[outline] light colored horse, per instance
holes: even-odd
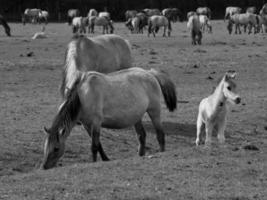
[[[80,17],[80,13],[79,9],[69,9],[67,13],[68,23],[70,26],[72,23],[72,21],[74,17]]]
[[[208,32],[208,33],[212,33],[212,27],[211,22],[207,16],[205,15],[199,15],[199,19],[201,26],[202,32],[204,33],[206,29]]]
[[[135,10],[127,10],[125,13],[125,18],[127,22],[130,18],[136,17],[136,14],[139,13]]]
[[[112,22],[112,20],[110,20],[106,17],[91,16],[90,18],[89,16],[89,21],[88,32],[90,33],[94,33],[94,27],[97,26],[102,26],[103,28],[103,29],[102,33],[104,34],[108,34],[109,32],[109,27],[110,29],[110,33],[113,33],[114,32],[114,28]]]
[[[261,32],[261,33],[265,33],[263,32],[267,33],[267,15],[257,15],[257,16],[259,20],[259,28]]]
[[[88,19],[89,21],[88,17],[74,17],[72,21],[72,25],[73,33],[78,33],[76,32],[82,33],[86,33],[86,26],[88,26]]]
[[[98,11],[97,13],[96,9],[90,9],[88,13],[88,17],[94,16],[98,16]]]
[[[235,34],[237,34],[237,31],[240,35],[241,33],[240,26],[243,25],[244,27],[244,32],[246,32],[246,28],[248,27],[248,33],[249,35],[252,31],[252,28],[254,28],[254,34],[258,33],[259,31],[259,19],[257,15],[249,13],[243,13],[241,14],[235,14],[231,16],[230,17],[229,23],[235,24]],[[229,26],[230,28],[230,25]]]
[[[187,28],[189,29],[191,36],[193,46],[194,45],[198,44],[201,45],[202,36],[201,25],[199,18],[199,16],[197,15],[193,15],[191,16],[190,16],[187,23]]]
[[[181,22],[183,20],[182,18],[182,14],[180,10],[177,8],[167,8],[162,10],[162,15],[164,16],[169,20],[173,22],[179,21],[178,20],[178,18]]]
[[[261,15],[267,15],[267,3],[265,3],[261,9],[259,13]]]
[[[236,14],[240,14],[242,10],[240,7],[226,7],[224,20],[225,22],[225,19],[229,19],[232,15]]]
[[[29,21],[33,23],[37,23],[39,15],[41,12],[41,10],[36,8],[31,9],[27,8],[27,10],[26,8],[22,17],[22,21],[24,26],[26,23],[26,21]]]
[[[103,35],[95,37],[87,38],[83,36],[75,36],[72,41],[68,45],[66,52],[65,61],[63,72],[63,77],[60,89],[62,97],[64,97],[69,88],[72,88],[77,75],[80,71],[97,71],[103,73],[108,73],[132,67],[131,47],[129,42],[121,37],[117,35]]]
[[[100,140],[101,127],[112,129],[120,129],[134,126],[139,141],[138,154],[141,156],[145,155],[146,133],[142,123],[142,118],[147,112],[155,128],[157,137],[161,152],[165,151],[165,134],[162,127],[161,118],[161,92],[164,98],[165,103],[169,111],[175,111],[177,104],[177,98],[174,84],[166,74],[155,70],[145,70],[141,68],[131,68],[106,75],[98,72],[85,72],[80,74],[75,81],[73,86],[68,93],[67,97],[61,105],[50,129],[45,128],[46,134],[44,149],[44,159],[41,168],[46,169],[54,167],[59,159],[64,155],[65,143],[71,131],[77,122],[81,122],[92,140],[91,147],[93,162],[97,161],[97,153],[99,152],[103,161],[108,161],[109,159],[102,147]]]
[[[187,14],[187,19],[188,21],[190,17],[194,15],[196,15],[198,14],[194,11],[189,11]]]
[[[228,111],[229,107],[228,102],[235,104],[240,104],[241,100],[240,96],[236,92],[236,85],[233,81],[237,73],[227,72],[220,81],[218,85],[212,94],[206,98],[205,98],[200,102],[198,115],[197,120],[197,130],[196,145],[200,145],[200,138],[201,130],[205,124],[206,137],[205,144],[210,145],[212,141],[212,134],[216,132],[219,142],[223,144],[225,142],[225,138],[224,133],[226,125],[226,118]]]
[[[156,15],[161,15],[161,13],[159,9],[151,9],[145,8],[147,9],[143,9],[143,12],[149,17]]]
[[[199,7],[198,9],[197,7],[196,13],[199,15],[206,15],[210,20],[211,18],[211,12],[210,8],[206,7]]]
[[[108,19],[109,20],[111,20],[111,16],[110,13],[105,11],[106,12],[99,12],[98,17],[104,17]]]
[[[127,22],[125,24],[129,29],[131,32],[132,33],[142,33],[142,30],[140,28],[140,23],[141,21],[139,17],[132,17],[134,18],[129,18]]]
[[[256,14],[257,9],[256,8],[255,6],[250,6],[252,7],[248,7],[246,10],[246,13]]]
[[[48,11],[42,10],[41,11],[38,16],[39,23],[41,23],[42,20],[44,20],[45,24],[49,24],[48,23],[49,14]]]
[[[0,25],[2,25],[4,27],[6,35],[9,36],[11,36],[11,30],[8,24],[7,23],[7,22],[3,16],[1,14],[0,17]]]
[[[168,36],[170,36],[172,28],[171,27],[171,22],[164,16],[160,15],[154,15],[150,17],[149,16],[148,23],[148,38],[152,32],[154,38],[156,34],[154,33],[158,31],[160,27],[162,27],[164,28],[163,33],[163,37],[167,36],[166,35],[166,31],[168,28]]]

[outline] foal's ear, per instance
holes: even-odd
[[[50,134],[50,130],[45,127],[44,128],[45,133]]]
[[[226,72],[225,76],[226,80],[231,79],[235,79],[235,78],[237,74],[236,72]]]

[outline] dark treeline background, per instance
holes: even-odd
[[[0,0],[0,14],[4,15],[9,21],[18,21],[21,19],[21,15],[26,8],[39,8],[44,10],[48,10],[50,14],[50,21],[62,21],[66,20],[66,14],[68,9],[73,8],[78,8],[83,16],[86,16],[90,8],[94,8],[100,11],[107,9],[111,14],[113,20],[121,21],[124,20],[124,15],[125,11],[129,9],[133,9],[140,10],[146,8],[158,8],[161,10],[168,7],[176,7],[180,9],[185,17],[187,12],[195,9],[200,6],[208,6],[212,11],[212,18],[215,19],[221,18],[224,16],[225,8],[228,6],[238,6],[245,10],[249,6],[256,6],[259,11],[263,4],[267,2],[267,0]]]

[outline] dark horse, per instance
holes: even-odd
[[[10,30],[11,32],[11,30],[9,26],[6,21],[2,15],[0,15],[0,24],[4,27],[5,31],[5,34],[6,32],[7,36],[11,36]]]

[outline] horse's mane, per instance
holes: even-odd
[[[214,92],[224,77],[224,75],[223,75],[219,77],[216,82],[216,85],[212,87],[211,95],[213,92],[214,94]]]

